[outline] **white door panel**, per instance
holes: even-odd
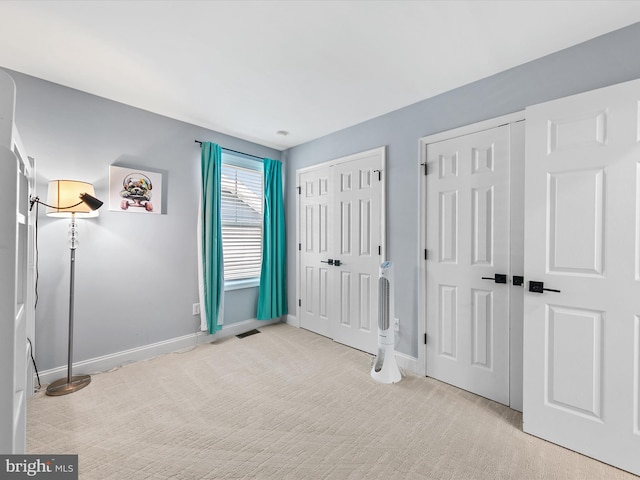
[[[331,211],[329,167],[320,168],[299,175],[300,194],[299,215],[299,227],[300,273],[302,286],[300,312],[300,326],[325,336],[331,336],[331,327],[329,320],[330,297],[329,292],[329,265],[321,262],[328,260],[330,253],[330,243],[332,224],[330,220]]]
[[[427,375],[431,376],[502,403],[509,404],[509,283],[495,283],[495,274],[509,275],[509,191],[510,127],[507,125],[427,145],[427,162],[430,169],[427,178],[427,250],[431,252],[427,261]]]
[[[639,172],[640,148],[639,120],[640,82],[635,81],[527,108],[527,132],[525,214],[525,275],[528,281],[543,281],[543,293],[525,292],[524,395],[524,430],[538,436],[640,475],[640,375],[640,277],[638,267],[640,228]]]
[[[382,158],[379,151],[375,151],[370,154],[351,161],[337,164],[333,167],[335,180],[334,203],[337,213],[334,218],[334,229],[337,233],[336,240],[335,259],[340,261],[340,266],[334,266],[335,283],[336,325],[333,336],[336,341],[370,353],[375,353],[377,349],[377,281],[379,266],[382,260]]]

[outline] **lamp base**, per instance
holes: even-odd
[[[74,375],[71,379],[71,383],[68,383],[68,379],[67,377],[57,380],[49,385],[46,390],[46,395],[53,396],[59,396],[69,394],[86,387],[91,381],[91,377],[88,375]]]

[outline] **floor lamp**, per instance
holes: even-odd
[[[47,216],[70,218],[69,242],[70,252],[70,276],[69,309],[68,357],[67,376],[52,383],[46,389],[46,395],[57,396],[72,393],[85,387],[91,382],[91,377],[87,375],[72,375],[72,369],[74,306],[75,253],[78,244],[76,217],[94,217],[98,215],[98,210],[104,203],[96,198],[93,185],[89,183],[70,180],[54,180],[49,182],[48,189],[47,203],[41,202],[38,197],[31,198],[31,209],[34,203],[38,203],[47,207],[46,212]]]

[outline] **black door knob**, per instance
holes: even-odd
[[[496,283],[502,284],[506,284],[507,282],[507,275],[505,274],[495,274],[495,276],[493,277],[482,277],[482,279],[491,280],[492,280]]]
[[[560,291],[561,290],[544,288],[544,284],[543,282],[535,281],[529,281],[529,291],[535,293],[542,293],[545,291],[560,293]]]

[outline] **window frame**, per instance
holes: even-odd
[[[262,178],[262,201],[263,205],[262,216],[262,222],[264,218],[264,162],[259,159],[237,152],[230,152],[222,150],[222,165],[228,165],[255,171],[259,172]],[[224,280],[224,291],[229,291],[241,289],[258,287],[260,284],[260,273],[258,276],[249,278]],[[264,241],[264,230],[263,223],[261,223],[260,229],[261,229],[260,252],[262,260]],[[223,263],[224,261],[224,248],[223,250]]]

